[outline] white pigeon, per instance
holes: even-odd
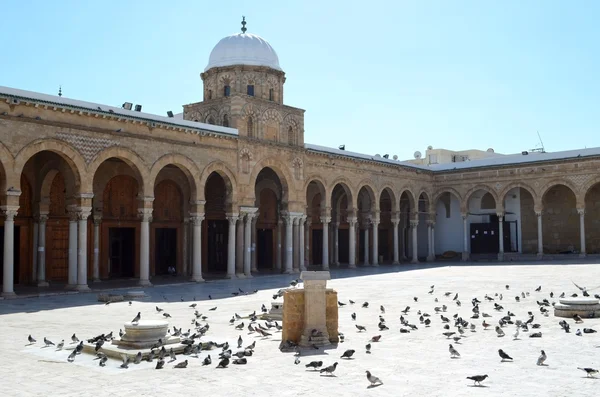
[[[516,331],[513,335],[513,340],[518,340],[519,338],[520,327],[518,326],[516,327]]]

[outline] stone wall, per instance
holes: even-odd
[[[284,301],[283,308],[283,320],[282,341],[290,340],[299,344],[304,325],[304,289],[296,289],[286,291],[283,296]],[[331,289],[326,289],[326,326],[329,336],[330,343],[339,343],[337,292]]]
[[[530,194],[523,189],[521,189],[520,201],[521,209],[521,229],[522,237],[521,235],[522,253],[527,254],[533,254],[537,253],[538,246],[537,245],[538,241],[537,230],[537,217],[534,210],[534,200],[531,194]]]
[[[580,251],[580,222],[576,207],[576,197],[565,185],[558,185],[549,190],[543,198],[543,209],[542,224],[544,252],[550,254],[559,254],[557,253],[573,250]]]
[[[600,185],[597,185],[589,191],[585,198],[585,210],[586,244],[586,252],[589,254],[596,254],[600,253]]]

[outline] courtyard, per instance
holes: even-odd
[[[345,336],[345,342],[324,350],[303,349],[296,366],[294,353],[280,353],[281,333],[275,331],[267,338],[234,329],[229,320],[237,313],[244,317],[265,305],[270,308],[274,293],[288,285],[297,275],[265,275],[252,278],[166,285],[144,288],[148,298],[139,301],[104,304],[97,301],[97,292],[48,296],[0,301],[1,349],[2,353],[0,394],[8,396],[73,396],[96,395],[134,396],[152,395],[175,396],[195,394],[249,396],[263,395],[414,396],[477,396],[503,395],[536,396],[593,395],[600,383],[576,367],[600,368],[600,337],[598,333],[575,335],[578,328],[600,329],[600,319],[584,319],[583,325],[566,318],[572,332],[565,333],[551,307],[549,317],[542,316],[536,301],[558,302],[559,294],[581,294],[572,282],[591,288],[600,285],[600,266],[589,259],[584,262],[539,262],[430,264],[332,269],[328,286],[338,292],[339,301],[346,304],[339,308],[339,329]],[[102,368],[90,353],[78,355],[72,364],[67,361],[73,332],[82,340],[111,331],[115,334],[140,311],[143,319],[163,319],[156,306],[171,314],[170,325],[187,331],[194,316],[193,302],[211,327],[201,341],[228,342],[235,353],[240,334],[246,347],[256,341],[254,352],[246,365],[231,365],[224,369],[217,369],[219,349],[201,352],[198,358],[180,355],[160,372],[154,369],[155,363],[130,364],[128,369],[120,369],[121,361],[110,359]],[[518,340],[513,340],[515,325],[504,326],[505,337],[498,337],[494,328],[509,311],[515,314],[513,320],[527,321],[530,310],[541,328],[520,333]],[[455,313],[476,325],[476,332],[467,331],[458,343],[445,337],[440,314],[450,318],[450,331],[456,331],[452,317]],[[323,367],[339,362],[333,377],[304,367],[313,360],[323,361]],[[480,300],[480,311],[492,317],[471,320],[473,297]],[[365,375],[367,369],[383,381],[383,385],[371,389]],[[418,328],[408,333],[399,333],[401,315]],[[59,352],[53,347],[44,348],[44,336],[57,344],[64,338],[66,348]],[[484,374],[490,376],[477,388],[465,377]],[[427,327],[419,321],[418,311],[430,314],[431,326]],[[382,335],[380,342],[372,343],[371,354],[366,353],[365,346],[375,335]],[[542,348],[547,354],[546,366],[536,366]],[[460,352],[460,358],[450,359],[449,342]],[[356,350],[351,360],[339,358],[347,348]],[[502,362],[497,349],[502,349],[515,360]],[[379,315],[384,317],[389,330],[378,330]],[[186,369],[173,369],[174,365],[186,359],[190,362]],[[202,360],[211,353],[212,365],[202,366]],[[433,308],[447,305],[447,311],[437,315]],[[239,289],[255,294],[232,296]],[[26,347],[29,333],[38,340]],[[542,332],[542,338],[528,337],[534,332]],[[366,332],[359,332],[355,325],[366,326]],[[493,326],[483,330],[482,319]],[[494,310],[494,303],[502,305],[504,310]],[[457,292],[461,306],[452,300]],[[517,303],[514,297],[529,293]],[[407,315],[401,312],[410,305]],[[356,312],[356,322],[350,317]]]

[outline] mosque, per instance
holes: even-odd
[[[310,144],[304,142],[304,110],[284,104],[285,73],[273,48],[265,39],[248,32],[244,20],[241,32],[221,39],[213,49],[203,72],[203,99],[184,106],[181,114],[154,115],[142,112],[142,106],[129,103],[112,106],[0,86],[0,237],[2,296],[13,297],[20,286],[53,284],[80,291],[88,290],[90,284],[112,279],[135,279],[145,287],[171,270],[200,283],[206,278],[245,278],[268,272],[294,273],[304,269],[321,269],[451,260],[581,257],[600,253],[600,147],[551,153],[540,150],[502,156],[492,150],[455,152],[429,147],[425,155],[409,161]]]

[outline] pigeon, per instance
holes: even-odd
[[[131,322],[132,324],[137,325],[139,321],[141,318],[141,312],[138,312],[138,313]]]
[[[589,328],[584,328],[583,331],[583,333],[589,334],[590,333],[596,333],[597,331],[593,329]]]
[[[385,309],[383,305],[380,305],[380,310],[382,314],[385,314]]]
[[[312,361],[304,366],[307,368],[313,368],[315,371],[323,365],[323,362],[321,361]]]
[[[352,313],[351,316],[352,320],[354,320],[355,322],[356,318],[356,313]]]
[[[169,355],[171,359],[171,361],[175,361],[176,359],[176,355],[173,349],[174,348],[170,348],[169,353]]]
[[[373,336],[370,341],[373,342],[379,342],[380,338],[381,340],[381,335],[375,335],[377,336]]]
[[[349,299],[349,303],[351,304],[355,304],[355,301]]]
[[[501,362],[504,362],[506,360],[510,360],[512,361],[513,359],[501,349],[498,350],[499,355],[501,358],[502,359]]]
[[[191,308],[194,308],[195,309],[197,305],[197,303],[194,303],[188,306]]]
[[[55,344],[51,341],[45,337],[44,338],[44,342],[46,347],[50,346],[54,346]]]
[[[513,335],[513,340],[518,340],[519,338],[519,333],[520,327],[517,326],[516,328],[516,332]]]
[[[460,353],[454,348],[452,344],[449,344],[449,351],[451,355],[451,358],[455,358],[460,357]]]
[[[540,366],[544,365],[544,363],[547,358],[547,356],[544,350],[541,350],[541,355],[539,357],[537,361],[537,365]]]
[[[366,329],[364,326],[360,325],[357,325],[356,323],[355,327],[357,328],[359,332],[366,331]]]
[[[73,350],[69,355],[67,359],[68,361],[69,362],[73,362],[76,356],[77,352],[76,350]]]
[[[163,369],[165,362],[165,361],[161,359],[159,360],[158,360],[156,364],[155,369]]]
[[[29,334],[28,339],[29,344],[32,344],[36,343],[36,339],[35,339],[30,335]]]
[[[99,366],[103,367],[105,366],[108,359],[108,357],[106,356],[102,356],[104,357],[100,358],[99,362]]]
[[[300,364],[300,360],[298,356],[296,356],[294,362],[295,366],[296,365]]]
[[[448,339],[452,336],[456,334],[455,332],[445,332],[442,334],[448,338]]]
[[[588,377],[595,377],[596,373],[597,375],[599,371],[593,368],[587,367],[583,368],[581,367],[577,367],[577,368],[586,372]]]
[[[238,365],[242,365],[247,364],[247,359],[244,357],[236,359],[233,360],[233,364]]]
[[[350,359],[355,352],[356,351],[352,349],[348,349],[350,350],[346,350],[342,355],[341,358],[345,358]]]
[[[474,381],[474,385],[478,385],[481,386],[481,382],[485,380],[488,376],[489,375],[476,375],[472,376],[466,378]]]
[[[496,332],[498,337],[504,337],[505,335],[504,331],[499,327],[501,326],[496,326],[495,329]]]
[[[59,351],[57,350],[62,350],[64,346],[64,339],[57,345],[57,349],[55,350]]]
[[[575,323],[583,323],[583,321],[581,317],[578,314],[574,314],[573,317],[573,321],[574,319]]]
[[[166,318],[171,318],[171,315],[170,314],[165,312],[164,314],[163,312],[163,316]]]
[[[368,308],[369,304],[368,302],[364,302],[362,305],[363,308]]]
[[[159,313],[163,311],[165,309],[160,308],[157,306],[155,306],[156,311]]]
[[[179,363],[174,366],[174,368],[180,368],[178,369],[185,368],[186,368],[188,364],[188,360],[186,360],[184,361]]]
[[[216,307],[212,307],[214,308],[210,308],[209,311],[214,311],[218,308]]]
[[[383,383],[379,378],[374,376],[367,370],[366,373],[367,378],[371,384],[371,386],[377,385],[378,384],[382,385]]]
[[[239,324],[235,327],[235,328],[239,330],[242,330],[244,327],[244,322],[243,322]]]
[[[218,365],[217,364],[217,368],[226,368],[229,364],[229,358],[225,357],[226,358],[221,359]]]
[[[138,352],[134,358],[134,359],[133,363],[135,364],[139,364],[142,360],[142,352],[140,352],[142,351]]]
[[[331,375],[329,376],[333,376],[333,372],[335,371],[338,364],[337,362],[333,362],[335,363],[331,365],[320,370],[320,373],[325,373]]]
[[[366,348],[366,352],[367,354],[371,354],[371,344],[369,343],[364,347]]]
[[[120,366],[120,368],[127,369],[128,369],[128,367],[130,359],[128,355],[123,354],[122,357],[123,362]]]
[[[72,342],[70,343],[79,343],[79,339],[77,337],[75,333],[71,336],[71,340]]]
[[[237,342],[238,346],[238,349],[241,348],[242,344],[243,344],[243,340],[241,336],[241,334],[238,338]]]
[[[347,305],[345,303],[338,301],[338,305],[341,307]]]
[[[212,362],[211,357],[209,354],[203,361],[203,365],[210,365]]]

